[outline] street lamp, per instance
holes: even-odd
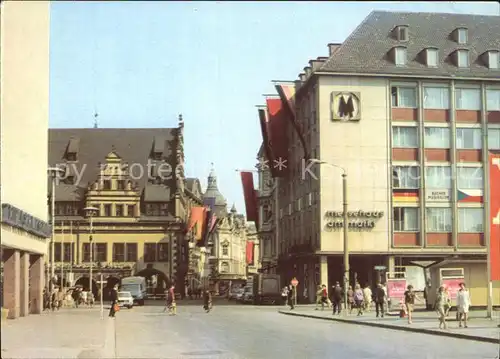
[[[52,280],[55,276],[55,193],[56,179],[60,173],[61,175],[66,171],[61,168],[57,167],[49,167],[47,170],[48,174],[51,178],[51,187],[52,185],[51,194],[51,230],[50,253],[50,260],[49,258],[50,266],[49,291],[51,294],[53,286]]]
[[[348,296],[349,276],[350,268],[349,259],[348,236],[348,213],[347,190],[347,175],[346,170],[342,167],[317,159],[310,159],[310,163],[325,164],[342,170],[342,189],[343,211],[343,227],[344,257],[344,303],[345,313],[347,313],[348,301]]]
[[[89,206],[91,207],[86,207],[85,206],[84,211],[87,217],[89,217],[90,225],[90,232],[89,236],[90,246],[90,258],[89,279],[89,294],[91,295],[93,294],[92,289],[92,280],[93,272],[92,274],[93,266],[93,254],[94,250],[93,243],[93,219],[94,215],[98,212],[98,208],[93,207]]]

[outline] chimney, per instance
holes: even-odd
[[[338,48],[339,47],[342,45],[338,43],[330,43],[328,44],[329,52],[329,56],[332,56]]]
[[[305,82],[306,81],[306,77],[305,73],[300,73],[299,76],[299,78],[301,82]]]
[[[304,70],[306,78],[307,78],[311,75],[312,71],[312,70],[310,66],[306,66],[305,68],[304,66]]]

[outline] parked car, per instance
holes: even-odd
[[[243,288],[235,288],[231,290],[228,297],[229,300],[238,300],[238,298],[241,298],[244,292]]]
[[[253,303],[253,291],[251,287],[249,287],[245,288],[245,289],[241,299],[243,303],[247,304],[252,303]]]
[[[121,306],[126,307],[129,309],[131,309],[132,308],[134,304],[134,300],[132,294],[129,292],[125,291],[121,291],[119,292],[118,293],[118,304]]]

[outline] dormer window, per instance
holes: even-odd
[[[455,52],[456,59],[456,63],[457,67],[462,68],[468,68],[469,66],[469,51],[464,49],[460,49]]]
[[[438,57],[438,49],[436,48],[427,48],[426,51],[426,65],[429,67],[437,67],[438,65],[439,58]]]
[[[407,62],[407,49],[404,47],[394,47],[393,50],[393,59],[396,66],[405,66]]]
[[[500,67],[500,52],[498,51],[488,51],[487,55],[488,67],[490,69],[499,69]]]
[[[457,43],[463,45],[467,44],[468,40],[468,29],[464,28],[459,28],[457,29],[456,30],[456,39]]]
[[[404,25],[398,25],[400,26],[396,26],[394,30],[394,34],[397,41],[404,42],[408,41],[408,26]]]

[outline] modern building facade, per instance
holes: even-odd
[[[189,244],[185,238],[185,229],[192,197],[188,196],[184,178],[183,131],[184,124],[180,115],[178,128],[142,129],[51,129],[49,133],[49,165],[63,169],[64,173],[58,176],[55,191],[56,235],[55,252],[56,274],[62,273],[68,284],[89,286],[89,268],[93,268],[93,291],[97,292],[97,282],[102,274],[106,287],[111,287],[124,277],[132,275],[145,276],[149,282],[154,274],[157,279],[156,291],[162,292],[167,284],[174,283],[182,294],[188,270]],[[85,208],[97,209],[92,218],[92,234],[90,218]]]
[[[1,124],[1,141],[0,170],[1,199],[2,307],[9,310],[8,317],[15,318],[42,311],[42,293],[44,286],[44,257],[47,252],[47,239],[52,234],[48,223],[47,192],[47,138],[49,107],[49,34],[50,22],[48,1],[36,2],[4,2],[0,3],[1,41],[1,71],[0,76],[1,98],[0,110]]]
[[[296,82],[295,113],[311,158],[320,160],[322,164],[304,160],[304,150],[294,128],[288,125],[288,177],[278,179],[278,207],[279,271],[287,282],[294,276],[299,280],[299,296],[313,298],[316,284],[332,284],[343,277],[342,202],[342,172],[347,174],[348,211],[349,221],[350,281],[373,284],[387,275],[393,275],[412,265],[427,267],[427,285],[436,288],[446,275],[464,280],[469,286],[476,305],[486,305],[487,279],[486,255],[495,219],[490,202],[491,183],[500,180],[490,178],[491,159],[500,148],[500,17],[450,14],[372,12],[342,44],[329,44],[329,56],[312,60]],[[500,305],[500,288],[498,280],[494,284],[493,304]]]

